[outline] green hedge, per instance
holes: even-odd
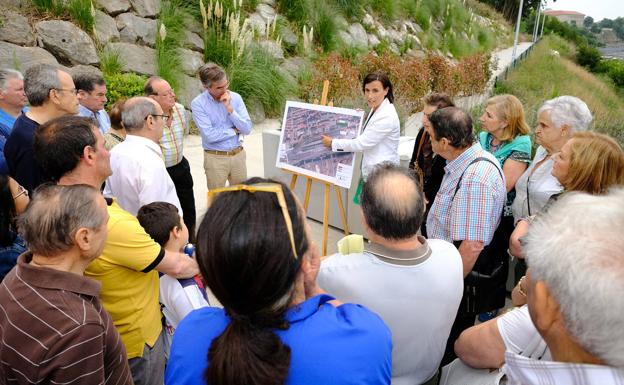
[[[131,73],[125,73],[121,74],[103,75],[107,84],[107,109],[119,99],[124,97],[126,98],[143,95],[143,89],[147,77]]]

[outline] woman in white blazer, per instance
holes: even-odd
[[[367,75],[364,79],[362,88],[368,104],[371,109],[364,124],[361,135],[354,139],[334,139],[328,136],[321,136],[323,144],[334,151],[357,152],[363,152],[362,165],[362,175],[365,180],[376,164],[387,161],[399,165],[400,161],[398,150],[400,133],[400,121],[393,103],[394,99],[392,85],[387,75],[379,70]]]

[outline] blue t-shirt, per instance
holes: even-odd
[[[291,385],[308,384],[391,384],[391,355],[392,347],[390,330],[378,316],[360,305],[346,304],[336,307],[326,302],[335,299],[328,295],[319,295],[308,300],[289,310],[285,317],[289,322],[290,328],[276,332],[283,342],[291,348],[290,368],[286,383]],[[175,332],[165,376],[165,384],[187,385],[204,384],[203,375],[207,365],[207,353],[213,339],[219,336],[230,322],[223,309],[207,307],[192,311],[180,324]]]

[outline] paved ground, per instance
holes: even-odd
[[[203,168],[203,153],[200,136],[196,135],[189,135],[185,140],[185,146],[184,153],[191,166],[191,170],[195,185],[194,189],[198,219],[200,222],[206,209],[207,195],[207,189],[205,176]],[[247,154],[247,162],[248,176],[264,176],[263,161],[263,154],[262,133],[264,129],[272,129],[279,128],[281,124],[279,120],[273,119],[268,119],[263,122],[254,126],[253,133],[245,138],[244,146]],[[493,53],[493,60],[498,60],[498,66],[496,71],[491,75],[494,77],[502,73],[511,62],[513,47]],[[336,253],[336,242],[345,235],[339,230],[330,227],[328,238],[328,254]],[[322,224],[315,221],[310,221],[314,239],[321,251],[322,233]],[[520,43],[517,50],[517,57],[526,50],[532,43]]]

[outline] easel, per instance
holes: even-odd
[[[348,223],[340,189],[341,189],[338,185],[306,175],[294,171],[282,169],[283,171],[292,173],[290,188],[293,192],[299,176],[306,178],[306,188],[304,198],[304,209],[307,213],[312,185],[312,182],[315,181],[324,185],[324,200],[323,223],[323,242],[322,255],[326,257],[327,253],[328,232],[329,222],[330,190],[332,185],[334,187],[343,225],[345,235],[349,235]],[[327,99],[329,88],[329,80],[325,80],[323,84],[322,96],[320,102],[316,98],[313,103],[325,106],[333,106],[333,103],[327,103]]]

